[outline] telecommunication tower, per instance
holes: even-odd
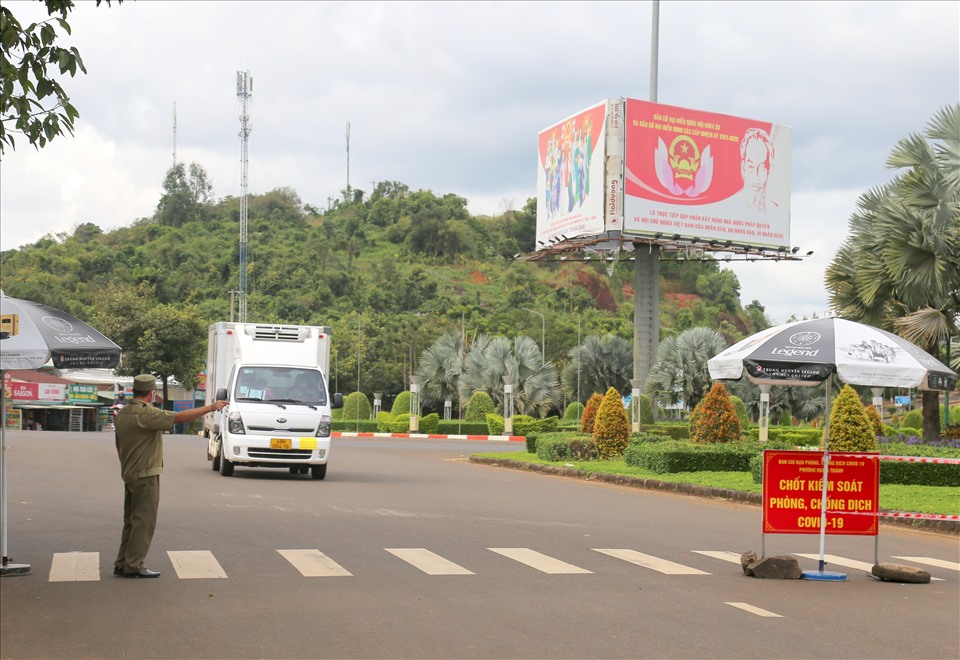
[[[239,322],[246,322],[246,303],[248,254],[247,250],[248,228],[248,140],[252,128],[247,111],[247,102],[253,92],[253,80],[248,71],[237,71],[237,95],[241,102],[241,113],[240,118],[241,128],[239,133],[241,140],[241,189],[239,263],[238,318]]]
[[[176,113],[176,101],[173,104],[173,150],[172,155],[173,161],[172,166],[176,168],[176,134],[177,130]]]

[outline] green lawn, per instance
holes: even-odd
[[[564,463],[545,461],[527,452],[486,452],[475,454],[476,456],[558,466],[567,466],[589,473],[604,473],[721,488],[748,492],[761,493],[761,485],[754,482],[749,472],[697,472],[658,474],[648,470],[628,466],[622,461],[572,461]],[[894,484],[886,485],[880,484],[880,508],[885,510],[946,515],[960,515],[960,489],[950,487],[914,486]]]

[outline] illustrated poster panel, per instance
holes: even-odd
[[[604,151],[608,102],[605,101],[562,121],[539,133],[537,181],[537,249],[548,247],[551,240],[601,234],[604,230]]]
[[[625,131],[624,232],[630,234],[661,234],[666,237],[696,238],[749,246],[777,248],[790,246],[791,128],[786,126],[726,115],[627,99]]]

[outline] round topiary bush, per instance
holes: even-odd
[[[877,439],[871,423],[864,411],[864,407],[857,392],[850,385],[845,385],[833,402],[830,415],[829,434],[829,450],[834,451],[854,452],[865,451],[877,451]],[[825,434],[821,439],[821,449],[825,438]]]
[[[584,433],[593,433],[596,414],[603,399],[602,395],[594,392],[588,400],[583,412],[581,419],[580,431]]]
[[[918,409],[907,411],[900,420],[900,427],[917,428],[923,428],[922,410]]]
[[[597,453],[600,458],[616,458],[621,457],[628,443],[630,431],[626,413],[620,393],[611,386],[603,397],[596,414],[593,435]]]
[[[406,413],[406,414],[410,414],[410,403],[411,393],[408,391],[403,391],[398,394],[393,403],[390,412],[395,415]]]
[[[361,392],[352,392],[344,399],[343,412],[343,420],[365,420],[370,419],[372,412],[372,407],[366,395]]]
[[[566,422],[573,422],[578,421],[582,418],[582,414],[584,409],[584,405],[578,401],[576,401],[569,404],[566,408],[562,419]]]
[[[486,415],[495,412],[495,408],[491,397],[485,391],[475,391],[467,403],[465,411],[465,421],[472,422],[486,422]]]
[[[691,415],[690,429],[691,441],[702,444],[736,442],[741,439],[741,425],[724,385],[716,382]]]

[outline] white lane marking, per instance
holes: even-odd
[[[834,565],[863,570],[868,573],[872,573],[873,564],[829,554],[825,554],[824,559],[825,563]],[[819,561],[820,554],[815,553],[791,553],[797,556]],[[942,581],[942,578],[931,577],[935,581]]]
[[[613,557],[669,575],[710,575],[707,572],[670,561],[628,549],[598,549],[593,550]]]
[[[590,574],[593,572],[548,556],[528,548],[487,548],[489,550],[524,564],[547,574]]]
[[[99,552],[69,552],[67,553],[54,553],[49,576],[49,582],[100,581],[99,568]]]
[[[762,617],[783,618],[781,615],[741,602],[726,602],[725,604],[738,608],[745,611]]]
[[[184,579],[196,579],[227,578],[226,574],[210,551],[168,551],[168,555],[179,578]]]
[[[736,564],[741,565],[740,554],[730,551],[705,551],[695,550],[691,552]]]
[[[304,577],[322,577],[351,576],[352,574],[326,555],[318,550],[314,549],[278,549],[277,552],[290,562]]]
[[[424,548],[385,548],[385,550],[429,575],[474,575],[473,572]]]
[[[960,563],[932,558],[919,556],[894,556],[894,558],[937,567],[956,571],[960,571]]]

